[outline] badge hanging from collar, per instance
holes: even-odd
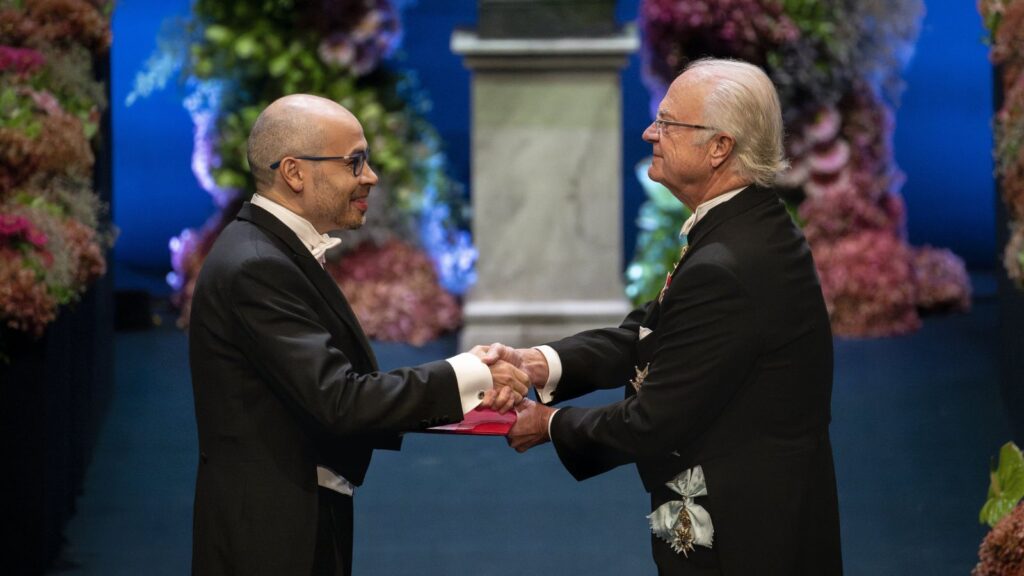
[[[667,273],[665,283],[659,294],[658,299],[659,305],[663,300],[665,295],[670,286],[674,274],[683,261],[684,258],[688,251],[689,243],[681,248],[679,257],[673,267],[671,272]]]
[[[706,509],[695,502],[695,498],[708,495],[703,469],[698,465],[679,474],[665,486],[683,498],[679,500],[671,500],[661,505],[648,516],[651,530],[659,538],[669,544],[673,551],[687,556],[697,545],[712,549],[714,534],[714,528],[710,515]]]

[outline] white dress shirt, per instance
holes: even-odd
[[[269,212],[294,232],[310,252],[323,266],[325,262],[324,255],[328,249],[341,244],[341,240],[318,232],[310,222],[287,208],[254,192],[251,203]],[[469,353],[463,353],[447,359],[455,372],[464,414],[475,408],[480,402],[485,392],[493,386],[490,370],[479,358]],[[317,471],[318,484],[322,487],[350,496],[354,493],[354,486],[346,479],[328,467],[318,466]]]

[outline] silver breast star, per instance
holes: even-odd
[[[636,374],[634,378],[630,380],[630,384],[634,387],[635,391],[639,391],[647,376],[649,371],[649,363],[647,363],[642,370],[638,367],[634,367]]]

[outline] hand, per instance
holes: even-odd
[[[517,420],[507,435],[508,444],[518,452],[522,453],[533,447],[551,441],[548,432],[549,421],[556,410],[528,399],[524,400],[516,406],[517,414]]]
[[[477,346],[469,351],[476,355],[486,364],[490,365],[500,360],[508,362],[527,373],[530,382],[536,389],[543,389],[547,382],[549,370],[546,358],[540,351],[534,348],[513,348],[500,343],[495,343],[489,346]]]
[[[512,408],[523,399],[529,388],[529,382],[527,374],[506,361],[498,361],[489,365],[493,382],[493,388],[485,393],[480,406],[493,409],[503,414]]]

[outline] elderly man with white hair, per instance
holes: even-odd
[[[520,452],[550,440],[563,464],[579,481],[634,462],[651,497],[650,527],[654,560],[661,575],[829,575],[842,573],[836,488],[829,432],[833,353],[829,320],[809,246],[770,185],[784,167],[782,122],[777,90],[758,67],[739,61],[708,59],[694,62],[671,85],[643,139],[654,147],[649,176],[664,185],[694,213],[681,227],[688,241],[659,298],[632,312],[619,327],[585,332],[529,350],[490,345],[486,361],[508,360],[527,371],[542,403],[524,401],[508,442]],[[599,388],[625,387],[623,401],[595,408],[548,407]]]

